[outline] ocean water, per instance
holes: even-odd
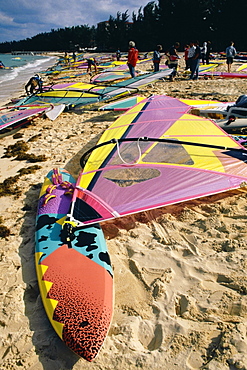
[[[58,58],[54,56],[32,55],[26,55],[22,54],[18,55],[4,54],[0,54],[0,61],[2,61],[5,66],[12,69],[0,69],[0,106],[11,101],[11,98],[17,98],[25,95],[25,90],[24,86],[29,79],[31,77],[36,73],[47,70],[50,67],[55,64]]]

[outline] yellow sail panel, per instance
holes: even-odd
[[[57,97],[62,98],[64,97],[69,98],[88,97],[95,97],[96,95],[94,94],[81,91],[65,90],[53,90],[55,91],[50,91],[39,94],[38,94],[35,96],[42,97]]]
[[[199,143],[206,143],[215,145],[230,146],[237,146],[233,139],[229,136],[213,122],[209,120],[202,117],[194,116],[190,114],[183,114],[165,133],[165,135],[171,135],[179,137],[188,138],[188,141]]]
[[[90,172],[96,170],[100,168],[112,150],[117,144],[110,144],[99,148],[92,152],[90,157],[85,166],[83,175],[81,176],[79,186],[83,188],[87,188],[95,174],[95,172]],[[120,117],[116,126],[112,125],[110,130],[106,130],[100,139],[98,143],[99,144],[112,139],[118,139],[122,138],[128,128],[128,127],[139,113],[139,111],[134,108],[132,108],[133,113],[127,115],[126,119],[122,121]]]
[[[190,99],[180,99],[181,102],[182,100],[182,102],[191,106],[204,105],[206,106],[207,105],[217,106],[222,103],[221,102],[214,100],[206,100]]]
[[[237,72],[238,70],[238,72],[243,70],[246,69],[247,69],[247,63],[245,63],[243,64],[236,69]]]
[[[72,84],[65,88],[66,89],[71,89],[69,88],[77,89],[86,90],[94,88],[92,87],[97,87],[97,85],[93,85],[90,83],[83,83],[80,82]]]
[[[230,136],[228,137],[225,132],[221,131],[218,126],[211,121],[206,119],[188,114],[184,114],[166,131],[165,135],[180,140],[188,141],[192,143],[208,144],[228,147],[232,147],[236,146],[234,142]],[[197,168],[210,170],[214,171],[225,172],[225,168],[219,158],[215,154],[216,149],[200,146],[183,145],[194,162],[193,167]]]
[[[90,158],[87,162],[85,168],[85,172],[81,173],[80,182],[79,181],[79,186],[83,188],[87,188],[89,184],[92,180],[95,174],[95,172],[94,171],[101,167],[105,159],[111,152],[115,145],[116,144],[109,144],[109,145],[101,147],[102,148],[97,149],[91,154]]]

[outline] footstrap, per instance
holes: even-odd
[[[52,179],[52,184],[48,186],[46,190],[46,194],[43,199],[43,206],[46,205],[49,200],[56,197],[56,195],[54,194],[52,194],[59,186],[67,190],[63,193],[66,195],[72,195],[74,190],[74,184],[73,184],[68,181],[62,181],[62,176],[58,168],[54,168],[53,170]]]

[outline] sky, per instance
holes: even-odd
[[[149,0],[70,0],[0,0],[0,42],[13,41],[18,41],[23,39],[30,38],[40,33],[49,32],[53,29],[55,30],[61,28],[83,25],[96,26],[98,22],[108,20],[110,15],[116,17],[118,12],[123,13],[128,9],[129,20],[132,21],[132,12],[138,13],[139,8],[148,4]]]

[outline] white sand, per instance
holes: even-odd
[[[78,370],[117,370],[148,369],[171,370],[204,369],[212,370],[247,369],[247,267],[246,192],[230,193],[152,211],[103,225],[114,270],[115,299],[113,320],[108,336],[97,358],[91,364],[79,358],[64,345],[52,328],[44,311],[38,288],[34,260],[34,233],[36,209],[40,188],[45,175],[54,167],[64,167],[77,177],[80,168],[79,161],[81,154],[97,141],[98,137],[117,117],[119,113],[82,110],[81,114],[69,112],[63,114],[54,122],[41,118],[35,119],[34,124],[21,129],[22,138],[15,139],[10,135],[0,139],[0,156],[4,155],[6,147],[23,139],[30,147],[29,153],[47,155],[48,161],[39,163],[41,169],[32,174],[22,176],[17,182],[23,191],[17,200],[12,196],[0,198],[3,223],[12,231],[7,239],[0,239],[0,268],[1,290],[0,333],[0,369],[63,370],[71,369]],[[214,80],[195,81],[178,80],[172,83],[166,81],[144,88],[143,95],[166,93],[171,96],[228,101],[236,100],[238,96],[247,92],[247,80]],[[12,158],[0,158],[0,182],[9,177],[16,175],[19,169],[33,165],[25,161],[18,161]],[[36,141],[28,141],[37,135]]]

